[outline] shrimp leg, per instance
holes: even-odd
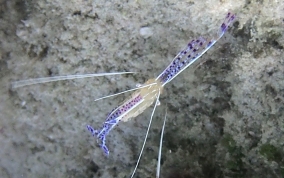
[[[161,133],[160,142],[158,157],[157,165],[156,174],[156,178],[159,178],[160,176],[160,169],[161,161],[162,149],[162,145],[164,133],[165,126],[167,118],[167,110],[166,110],[163,124]]]
[[[146,142],[149,132],[153,117],[153,116],[155,112],[155,110],[159,102],[160,90],[156,98],[156,100],[153,111],[152,112],[148,126],[144,140],[139,156],[135,167],[131,176],[131,178],[133,178],[134,175],[136,171],[138,166],[143,152]]]

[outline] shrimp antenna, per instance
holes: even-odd
[[[165,116],[162,128],[160,140],[159,151],[157,164],[156,177],[157,178],[161,177],[160,176],[160,169],[161,161],[162,149],[163,137],[164,133],[165,125],[167,118],[167,108],[166,111]]]
[[[136,171],[140,161],[145,145],[149,132],[153,117],[153,116],[155,112],[156,107],[157,107],[159,102],[160,90],[159,91],[159,92],[156,98],[156,100],[153,111],[152,112],[150,120],[148,126],[146,134],[144,140],[143,145],[140,152],[136,165],[131,176],[131,178],[133,178],[134,175]]]
[[[27,86],[35,84],[47,83],[50,82],[66,80],[79,79],[84,78],[97,77],[102,76],[117,75],[128,74],[137,73],[135,72],[116,72],[114,73],[106,73],[88,74],[84,74],[72,75],[60,76],[48,77],[40,78],[30,79],[13,82],[12,83],[12,87],[13,89],[16,88]]]
[[[126,90],[122,92],[117,93],[110,95],[109,95],[93,100],[96,101],[107,98],[119,95],[125,93],[136,90],[147,87],[158,84],[156,83],[150,83],[152,84],[144,85],[140,86],[132,89]]]

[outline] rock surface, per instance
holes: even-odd
[[[110,155],[107,159],[85,127],[88,123],[96,128],[100,127],[109,111],[120,103],[129,94],[95,102],[93,99],[128,89],[158,75],[185,44],[196,37],[203,36],[211,37],[215,35],[226,13],[231,10],[237,13],[237,19],[225,36],[203,56],[204,63],[196,68],[189,68],[167,85],[161,99],[161,105],[157,108],[144,154],[135,177],[154,177],[155,173],[160,131],[165,110],[169,110],[164,140],[161,172],[163,178],[194,177],[241,177],[246,178],[271,177],[284,177],[284,56],[284,4],[280,1],[235,1],[231,0],[183,1],[157,1],[79,0],[33,0],[29,1],[13,0],[0,0],[0,102],[0,157],[0,175],[4,178],[70,177],[119,178],[129,177],[135,165],[144,137],[152,109],[148,109],[136,118],[126,123],[121,123],[108,135],[107,142],[110,149]],[[12,89],[11,82],[30,78],[75,74],[110,72],[116,71],[133,71],[139,74],[84,79],[50,83]],[[151,28],[146,34],[141,35],[141,28]]]

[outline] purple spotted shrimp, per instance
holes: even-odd
[[[179,74],[188,67],[196,61],[208,50],[223,36],[228,27],[232,22],[235,18],[235,15],[229,12],[226,17],[224,22],[222,23],[218,32],[216,36],[209,40],[207,40],[201,37],[197,39],[193,40],[181,51],[178,54],[172,61],[169,65],[157,78],[153,79],[149,79],[146,83],[139,87],[138,87],[136,92],[135,92],[118,107],[109,113],[101,129],[97,130],[93,129],[89,124],[87,128],[92,134],[92,135],[97,137],[100,142],[100,146],[103,150],[106,155],[109,155],[109,150],[106,145],[106,136],[110,131],[120,120],[125,122],[135,117],[141,113],[150,106],[151,106],[156,99],[159,103],[158,99],[163,90],[163,87],[172,80]]]
[[[130,96],[130,97],[123,101],[119,106],[115,108],[108,114],[106,119],[101,128],[102,129],[95,129],[91,126],[87,124],[87,128],[93,136],[97,138],[97,142],[98,142],[105,155],[109,156],[109,149],[106,144],[106,137],[113,128],[121,121],[126,122],[142,113],[146,109],[150,106],[155,102],[147,132],[144,141],[136,166],[133,173],[131,177],[133,176],[137,167],[142,154],[154,113],[157,105],[159,105],[159,98],[163,91],[163,87],[177,76],[183,71],[194,63],[208,50],[222,37],[227,30],[229,26],[235,19],[235,14],[228,12],[216,35],[210,39],[206,39],[202,37],[195,39],[188,43],[184,49],[180,51],[177,55],[161,74],[157,77],[149,80],[133,89],[112,95],[106,96],[99,99],[106,98],[130,91],[135,91]],[[130,73],[135,73],[133,72],[122,72],[118,73],[109,73],[95,74],[73,75],[53,77],[33,79],[26,80],[14,82],[12,83],[12,87],[15,88],[33,84],[44,83],[54,81],[74,79],[78,78],[93,77],[111,75],[118,75]]]

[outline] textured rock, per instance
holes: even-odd
[[[197,68],[189,68],[167,85],[165,91],[161,97],[161,105],[157,109],[144,154],[135,177],[154,177],[161,125],[167,104],[168,118],[164,139],[162,170],[162,177],[284,177],[284,146],[284,68],[283,3],[279,1],[219,1],[215,0],[201,1],[110,1],[46,0],[28,1],[12,0],[8,1],[0,0],[0,77],[0,114],[0,175],[6,177],[103,177],[129,177],[137,159],[152,109],[148,109],[138,117],[115,128],[107,138],[107,143],[111,152],[109,158],[105,157],[95,141],[85,129],[86,124],[90,124],[96,128],[100,127],[109,111],[125,98],[124,96],[93,102],[95,98],[132,88],[138,83],[143,83],[148,79],[157,76],[188,41],[199,36],[214,36],[226,13],[230,9],[237,13],[237,19],[233,26],[219,42],[202,57],[206,62]],[[36,85],[11,90],[10,82],[31,78],[73,74],[108,72],[115,71],[134,71],[140,74],[76,80]],[[143,27],[151,27],[151,33],[147,32],[146,37],[140,34]]]

